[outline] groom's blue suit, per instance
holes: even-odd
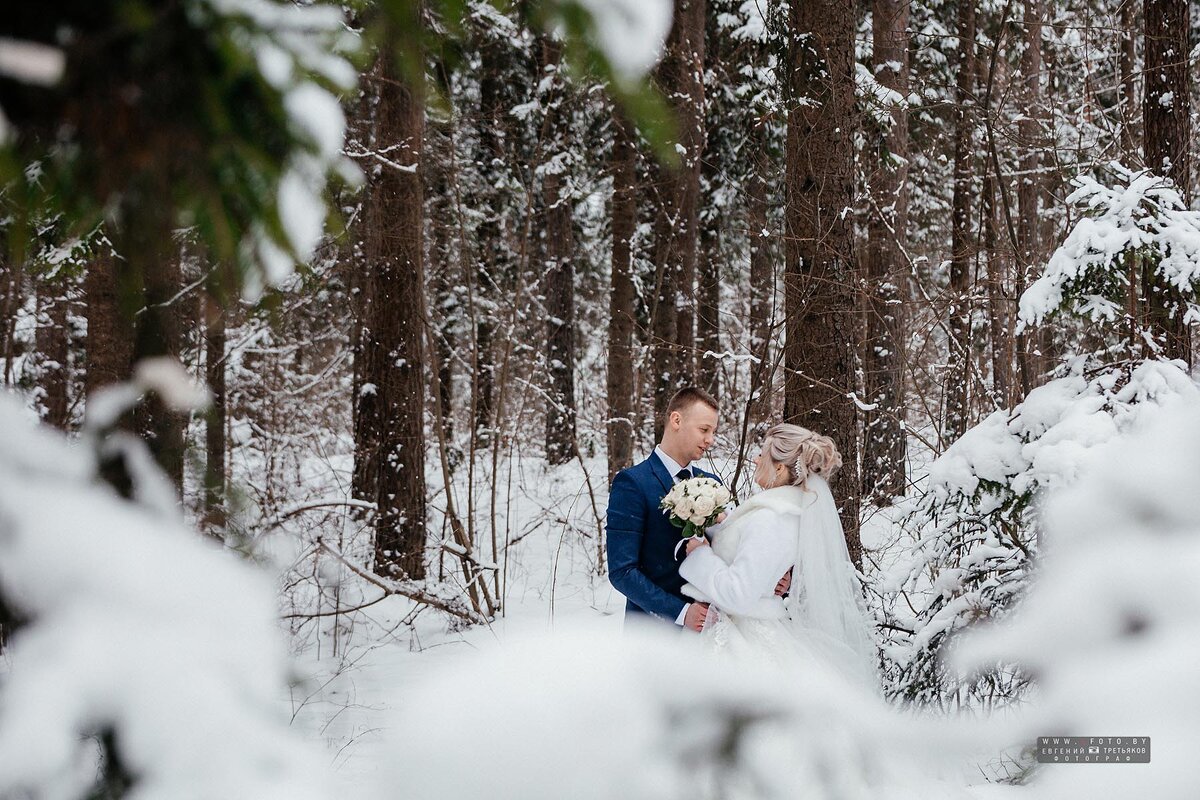
[[[653,452],[644,461],[617,474],[611,487],[607,517],[607,548],[611,584],[627,598],[626,617],[648,614],[674,624],[687,603],[681,591],[685,582],[679,574],[675,555],[682,531],[671,524],[666,514],[659,507],[661,500],[673,485],[673,478],[659,457]],[[694,466],[689,467],[694,477],[719,478]]]

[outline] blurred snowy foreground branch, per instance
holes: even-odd
[[[1028,594],[1010,618],[963,640],[955,658],[967,669],[1002,662],[1019,663],[1038,680],[1037,698],[1019,718],[1026,742],[1037,736],[1149,736],[1153,742],[1151,764],[1079,768],[1047,765],[1032,784],[1039,797],[1148,798],[1163,800],[1194,798],[1200,781],[1200,764],[1194,756],[1200,746],[1200,688],[1195,666],[1200,656],[1200,445],[1200,406],[1178,401],[1164,408],[1140,430],[1107,444],[1091,470],[1076,486],[1060,491],[1045,507],[1046,530],[1037,573]]]
[[[428,680],[403,686],[394,723],[395,736],[384,749],[395,756],[382,779],[384,786],[404,785],[412,797],[464,800],[484,797],[517,800],[760,798],[923,798],[963,798],[968,747],[979,747],[981,730],[906,714],[834,672],[788,661],[740,660],[699,647],[700,641],[669,629],[597,630],[582,629],[473,654]],[[480,745],[463,750],[464,730]]]
[[[155,510],[120,498],[96,478],[96,456],[85,448],[69,446],[58,433],[33,427],[15,399],[0,395],[0,596],[8,614],[20,622],[6,650],[8,664],[0,685],[0,797],[89,798],[102,781],[108,796],[121,796],[114,786],[144,800],[191,798],[325,798],[333,796],[320,751],[310,749],[289,729],[280,698],[286,696],[289,666],[270,581],[251,566]]]

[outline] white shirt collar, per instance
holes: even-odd
[[[664,451],[660,444],[656,446],[654,451],[666,468],[673,481],[677,480],[676,476],[680,470],[686,468],[690,470],[690,462],[686,465],[680,465]]]

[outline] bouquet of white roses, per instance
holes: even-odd
[[[662,500],[660,506],[668,514],[672,524],[683,529],[682,537],[702,536],[706,527],[713,524],[718,516],[723,513],[732,496],[728,489],[714,479],[705,477],[696,477],[678,482]]]

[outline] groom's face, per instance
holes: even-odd
[[[691,461],[699,460],[713,444],[718,420],[717,412],[704,403],[697,402],[672,415],[671,426],[672,432],[677,434],[679,448],[686,453]]]

